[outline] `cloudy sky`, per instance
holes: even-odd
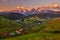
[[[14,8],[18,6],[23,6],[32,7],[36,7],[41,5],[45,5],[45,4],[49,5],[53,3],[55,3],[60,4],[60,0],[0,0],[0,8]]]

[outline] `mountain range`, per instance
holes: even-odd
[[[37,16],[41,18],[49,17],[52,18],[60,17],[60,11],[55,12],[57,11],[48,10],[44,10],[38,11],[34,9],[30,10],[32,11],[28,11],[24,13],[23,11],[23,13],[19,12],[21,13],[17,12],[18,13],[14,12],[0,12],[0,16],[3,16],[10,19],[15,20],[23,19],[29,17],[33,16]]]

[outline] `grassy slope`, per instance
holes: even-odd
[[[59,40],[60,38],[60,34],[56,34],[46,33],[32,33],[34,34],[29,34],[17,37],[4,39],[5,40]]]
[[[46,33],[32,33],[34,34],[29,34],[17,37],[4,39],[5,40],[60,40],[60,34],[56,34]],[[56,19],[53,19],[48,22],[50,24],[45,25],[48,26],[43,30],[51,31],[58,30],[59,32],[60,28],[60,18]]]
[[[60,18],[55,18],[51,20],[50,19],[47,25],[46,23],[46,27],[45,30],[48,31],[56,31],[54,30],[60,31]]]
[[[31,33],[33,34],[29,34],[16,37],[8,38],[4,39],[0,39],[1,40],[60,40],[60,34],[56,34],[46,33]],[[60,19],[53,19],[49,22],[50,23],[46,25],[46,28],[42,31],[46,30],[51,31],[56,30],[60,30]],[[15,28],[15,24],[13,22],[13,27],[10,26],[8,27],[7,25],[8,28],[6,29],[5,30],[6,27],[0,30],[3,30],[1,31],[10,30],[11,29],[12,30],[16,29]],[[10,21],[6,22],[6,23],[10,23],[8,22]],[[10,29],[8,29],[9,27],[10,27]],[[3,23],[5,22],[4,20]],[[1,24],[1,26],[2,26],[2,25]],[[17,26],[17,28],[18,28],[18,27]],[[12,29],[12,28],[13,28],[14,29]]]
[[[17,29],[21,28],[21,25],[8,19],[3,17],[0,17],[0,32],[11,31],[15,31]]]

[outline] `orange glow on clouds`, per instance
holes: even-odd
[[[31,7],[21,6],[18,6],[10,8],[6,7],[0,7],[0,11],[4,11],[15,10],[22,10],[20,9],[25,10],[26,10],[26,9],[30,11],[32,8]],[[45,4],[47,5],[40,5],[39,8],[40,8],[39,11],[43,9],[55,9],[56,7],[60,7],[60,5],[56,4],[57,3],[53,3],[50,5]],[[37,9],[39,7],[34,8]]]

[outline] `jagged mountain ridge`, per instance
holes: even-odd
[[[49,10],[45,11],[40,11],[32,10],[28,12],[27,12],[23,14],[24,13],[20,13],[10,12],[0,12],[0,16],[3,16],[13,20],[17,20],[26,18],[27,17],[34,16],[32,15],[38,16],[42,18],[47,17],[53,18],[58,17],[60,17],[60,13],[56,13],[53,11]]]

